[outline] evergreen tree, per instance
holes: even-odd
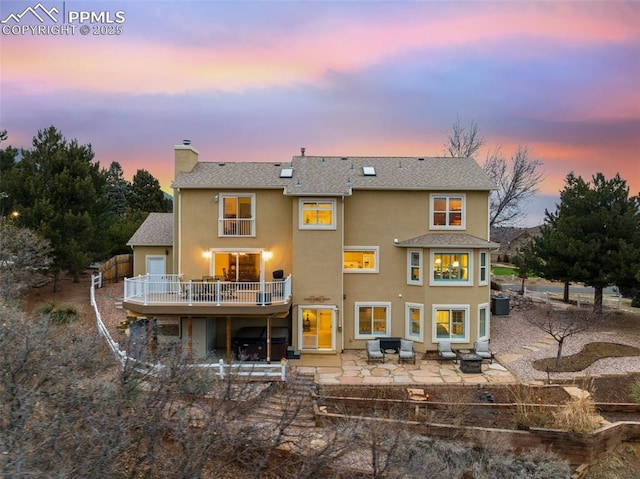
[[[594,312],[601,312],[603,289],[608,286],[637,283],[636,275],[640,265],[640,196],[630,196],[626,182],[618,174],[609,181],[599,172],[593,176],[591,184],[572,174],[567,175],[565,188],[561,193],[560,202],[555,213],[546,212],[545,226],[542,230],[542,236],[536,243],[537,252],[544,261],[544,276],[550,279],[581,282],[594,288]]]
[[[133,211],[146,212],[144,213],[155,212],[172,212],[172,201],[166,197],[165,193],[161,189],[158,180],[154,177],[145,169],[139,169],[133,177],[132,188],[132,197],[130,201],[130,205]]]
[[[103,252],[105,238],[99,234],[108,225],[109,219],[108,203],[104,194],[105,177],[97,162],[93,162],[94,155],[90,145],[79,145],[77,140],[67,141],[54,126],[38,132],[32,143],[32,149],[23,152],[23,157],[14,166],[15,176],[11,186],[14,201],[20,205],[20,224],[32,229],[51,242],[54,260],[52,268],[57,280],[59,272],[67,270],[77,280],[80,272],[89,265],[90,261]],[[54,280],[54,290],[59,288],[58,282]]]
[[[112,212],[116,214],[119,218],[124,218],[127,208],[129,199],[132,194],[132,186],[124,177],[123,170],[119,162],[112,162],[106,173],[106,194]]]

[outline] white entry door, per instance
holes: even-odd
[[[166,258],[163,256],[147,256],[146,261],[146,268],[147,274],[152,275],[165,275],[166,271]],[[153,281],[149,282],[149,292],[164,292],[165,289],[164,286],[165,283],[160,276],[156,276]]]

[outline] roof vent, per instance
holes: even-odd
[[[418,157],[418,161],[424,161],[424,158],[420,157],[419,159]]]
[[[184,139],[183,141],[183,145],[186,146],[192,145],[191,144],[191,140],[187,139]]]
[[[340,158],[343,160],[347,160],[349,158],[345,157]]]
[[[305,150],[307,150],[303,147],[301,147],[301,156],[303,156],[304,158],[305,154]]]
[[[223,162],[218,163],[219,166],[225,166],[225,163]]]

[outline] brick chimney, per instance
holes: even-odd
[[[183,144],[174,146],[175,158],[174,164],[175,166],[174,179],[181,172],[187,172],[191,171],[198,161],[199,152],[191,145],[191,140],[183,140]]]

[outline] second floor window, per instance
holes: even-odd
[[[464,205],[464,195],[451,196],[445,195],[433,195],[431,198],[431,217],[430,226],[434,229],[464,229],[465,216]]]
[[[421,285],[423,281],[422,272],[422,251],[418,250],[408,250],[408,276],[407,280],[408,284]]]
[[[370,272],[368,273],[378,272],[378,247],[345,247],[343,255],[343,270],[345,273]]]
[[[470,282],[469,269],[469,253],[443,253],[437,252],[433,254],[433,283]]]
[[[335,216],[335,200],[325,200],[305,199],[300,201],[300,229],[336,229]]]
[[[220,219],[219,230],[219,236],[255,236],[255,195],[251,194],[226,194],[224,193],[219,195],[219,203],[220,207],[219,216]]]

